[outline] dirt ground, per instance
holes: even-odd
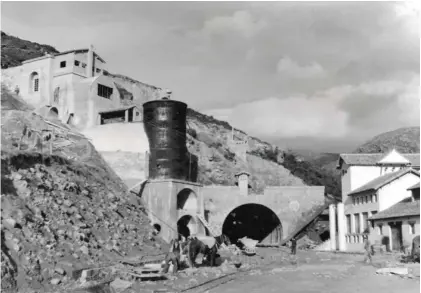
[[[380,275],[375,273],[378,268],[385,267],[396,262],[393,255],[374,256],[372,266],[363,262],[364,255],[337,254],[308,251],[299,251],[296,265],[292,257],[289,264],[285,264],[285,253],[280,252],[282,261],[273,261],[264,268],[257,269],[228,283],[219,286],[208,291],[209,293],[224,292],[228,293],[245,292],[251,293],[256,292],[321,292],[328,293],[339,292],[343,293],[352,292],[373,292],[392,293],[420,292],[419,264],[404,265],[409,268],[413,278],[406,278],[396,275]],[[265,259],[271,258],[273,260],[277,252],[265,250],[261,253]]]

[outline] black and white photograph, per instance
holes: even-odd
[[[358,292],[417,293],[420,289],[420,1],[2,1],[1,4],[1,293],[245,293],[296,292],[353,293]]]

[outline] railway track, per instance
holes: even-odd
[[[238,271],[212,279],[191,287],[178,291],[180,293],[200,293],[205,292],[221,285],[229,282],[234,280],[239,277],[245,275],[252,270],[251,267],[250,269]]]

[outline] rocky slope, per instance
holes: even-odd
[[[100,266],[125,256],[162,255],[167,248],[165,243],[153,236],[151,226],[138,197],[128,192],[126,186],[84,137],[56,121],[52,125],[36,114],[18,109],[3,110],[3,102],[18,105],[12,94],[2,92],[1,188],[1,223],[2,249],[1,284],[2,292],[46,292],[54,289],[60,291],[71,282],[74,272],[83,268]]]
[[[420,127],[408,127],[406,128],[401,128],[391,131],[380,134],[371,139],[359,147],[353,152],[357,153],[384,153],[394,148],[399,152],[404,153],[420,153]]]

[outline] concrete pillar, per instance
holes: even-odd
[[[127,124],[128,120],[128,116],[129,118],[128,111],[127,109],[125,112],[125,121]]]
[[[340,251],[344,251],[346,250],[345,235],[346,229],[346,225],[344,211],[344,204],[342,203],[338,203],[337,206],[338,227],[338,243],[339,247],[338,247]]]
[[[354,214],[350,214],[349,217],[350,215],[351,222],[350,233],[353,234],[351,233],[356,233],[355,228],[355,218]]]
[[[331,204],[329,207],[329,218],[330,236],[330,242],[331,250],[336,250],[336,209],[334,204]]]

